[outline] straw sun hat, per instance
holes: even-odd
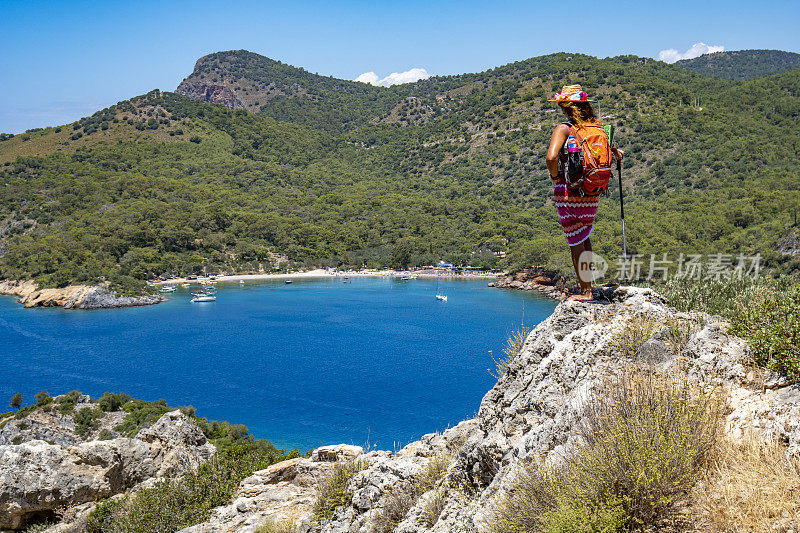
[[[560,92],[555,94],[552,99],[548,100],[550,102],[598,102],[595,100],[588,99],[588,94],[582,89],[581,85],[575,84],[576,85],[563,86]]]

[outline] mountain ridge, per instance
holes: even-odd
[[[797,179],[792,162],[800,155],[794,125],[800,109],[800,69],[744,81],[719,80],[635,55],[603,59],[562,52],[494,68],[481,73],[431,78],[402,86],[380,87],[315,75],[251,53],[235,51],[205,56],[200,63],[207,66],[224,56],[233,66],[230,80],[207,73],[209,84],[237,83],[245,105],[256,82],[242,76],[262,64],[283,74],[287,94],[277,94],[255,113],[159,91],[132,98],[66,126],[44,128],[0,141],[0,278],[36,280],[42,288],[114,277],[129,283],[165,273],[185,274],[204,269],[233,272],[277,268],[268,258],[283,256],[297,266],[398,266],[426,264],[440,260],[472,266],[523,268],[537,263],[566,268],[561,231],[552,211],[552,192],[543,159],[551,129],[560,120],[556,107],[545,100],[563,84],[579,82],[597,99],[600,116],[617,127],[617,144],[627,152],[624,173],[631,250],[640,253],[762,253],[769,268],[798,269],[800,261],[779,252],[774,236],[785,235],[795,212]],[[602,203],[595,226],[596,252],[612,258],[621,246],[616,185]],[[299,80],[306,84],[292,97],[287,93]]]
[[[680,60],[674,64],[703,75],[732,80],[744,80],[753,78],[778,74],[785,71],[800,67],[800,54],[778,50],[754,49],[734,51],[726,51],[707,54],[691,59]]]

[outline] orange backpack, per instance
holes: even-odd
[[[567,164],[564,172],[568,188],[580,191],[583,195],[595,196],[604,193],[608,186],[611,175],[612,153],[608,137],[602,126],[588,124],[578,127],[570,123],[564,123],[569,127],[568,137],[564,147],[567,157]]]

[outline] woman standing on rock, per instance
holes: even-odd
[[[625,153],[610,145],[602,124],[591,104],[597,100],[590,100],[579,84],[566,86],[549,101],[557,103],[568,120],[555,127],[546,157],[550,178],[554,184],[554,201],[570,250],[580,289],[579,294],[571,296],[569,300],[592,301],[591,258],[592,247],[590,237],[599,203],[599,193],[604,191],[610,176],[611,153],[620,161]],[[580,166],[575,170],[576,160]]]

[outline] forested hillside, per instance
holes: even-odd
[[[178,90],[192,97],[157,91],[124,102],[69,125],[26,132],[0,142],[0,278],[34,278],[47,286],[107,278],[129,286],[152,275],[209,271],[244,271],[282,267],[289,263],[332,266],[399,266],[430,263],[440,259],[477,266],[519,268],[532,264],[566,265],[564,240],[551,200],[552,191],[543,160],[552,127],[561,120],[559,111],[545,99],[564,84],[579,82],[596,98],[604,122],[617,125],[617,144],[625,150],[626,219],[629,249],[641,253],[762,253],[768,265],[783,271],[798,269],[798,261],[776,250],[797,219],[800,178],[795,166],[800,150],[800,69],[745,81],[713,79],[676,66],[632,56],[605,59],[562,53],[521,61],[476,74],[440,77],[388,88],[318,76],[246,51],[216,53],[203,58]],[[617,186],[602,202],[593,238],[597,252],[612,258],[621,252]],[[508,259],[499,261],[493,252],[508,251]]]
[[[702,55],[696,58],[677,61],[676,65],[700,74],[733,80],[743,80],[763,76],[778,74],[785,71],[800,67],[800,54],[776,50],[742,50],[736,51],[720,52]]]

